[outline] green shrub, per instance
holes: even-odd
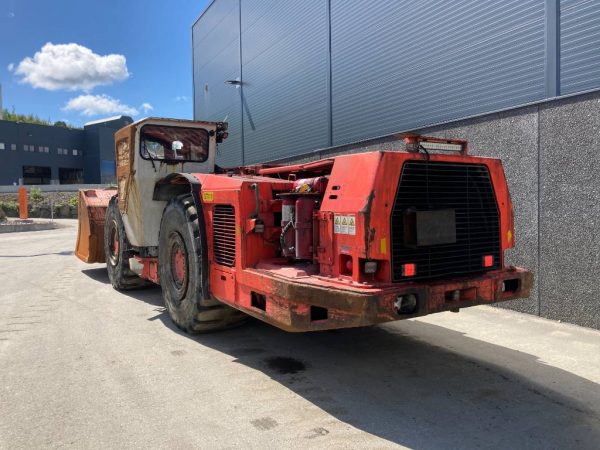
[[[17,202],[11,201],[8,201],[4,202],[0,202],[0,208],[5,212],[8,217],[18,217],[19,213],[19,207]]]
[[[33,203],[38,203],[42,201],[44,197],[40,188],[36,187],[32,187],[30,191],[30,198]]]
[[[77,208],[78,206],[78,195],[72,195],[68,200],[68,205],[71,207]]]

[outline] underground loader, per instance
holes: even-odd
[[[237,324],[249,315],[288,331],[296,332],[365,326],[530,296],[533,278],[529,270],[504,265],[505,252],[515,245],[512,205],[501,160],[468,155],[466,141],[430,138],[413,134],[398,135],[405,143],[405,151],[375,151],[343,155],[305,163],[286,165],[261,164],[225,169],[215,165],[216,146],[227,137],[227,123],[148,118],[129,125],[115,133],[117,188],[82,190],[79,194],[79,228],[75,254],[86,263],[105,263],[114,289],[125,290],[152,284],[160,285],[168,314],[178,327],[192,333],[223,329]]]

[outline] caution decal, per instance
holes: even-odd
[[[334,233],[339,234],[356,235],[356,217],[353,215],[334,215]]]

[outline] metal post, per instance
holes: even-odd
[[[560,96],[560,0],[546,0],[546,21],[545,25],[546,29],[546,64],[545,68],[546,94],[549,98]]]
[[[24,220],[28,219],[27,195],[27,189],[23,186],[22,186],[18,189],[19,211],[19,219]]]

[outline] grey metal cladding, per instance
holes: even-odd
[[[241,6],[242,12],[241,35],[242,44],[244,115],[244,144],[245,164],[269,160],[327,146],[329,141],[328,38],[327,0],[289,1],[242,0]]]
[[[545,0],[516,0],[490,1],[473,0],[455,1],[374,0],[367,2],[356,0],[331,0],[331,39],[333,144],[336,145],[413,128],[543,99],[545,94]]]
[[[600,2],[596,0],[561,0],[560,28],[561,32],[560,43],[561,64],[560,66],[561,94],[568,94],[593,89],[600,88]]]
[[[192,30],[194,73],[194,116],[196,120],[229,121],[229,138],[218,147],[217,163],[221,165],[239,165],[241,161],[242,138],[241,133],[241,103],[240,90],[224,83],[227,80],[241,77],[239,31],[239,0],[218,0],[212,4],[194,25]]]

